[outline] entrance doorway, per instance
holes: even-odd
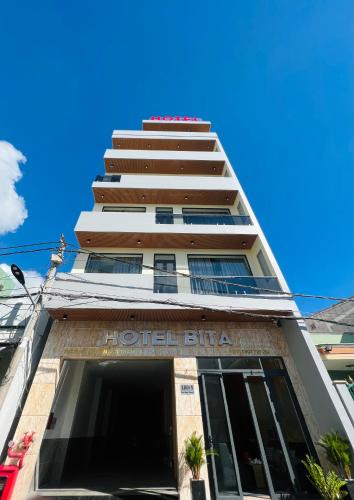
[[[212,483],[215,498],[223,500],[232,498],[241,499],[245,496],[253,496],[279,498],[283,495],[302,492],[304,499],[310,489],[301,460],[308,454],[314,453],[298,407],[288,383],[286,372],[280,358],[199,358],[198,363],[201,390],[203,397],[203,413],[207,445],[217,453],[209,458],[209,473]]]
[[[168,494],[176,494],[176,482],[174,476],[174,462],[172,412],[172,363],[167,360],[108,360],[104,361],[65,361],[56,397],[41,448],[38,470],[38,488],[43,489],[82,490],[110,494],[136,491],[140,494],[162,491]]]

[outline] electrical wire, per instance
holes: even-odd
[[[202,310],[216,312],[224,312],[239,315],[264,319],[279,320],[279,319],[290,320],[309,320],[314,318],[303,316],[293,316],[259,313],[254,313],[232,308],[221,308],[217,306],[199,305],[177,301],[170,299],[165,300],[153,299],[144,299],[125,297],[119,297],[111,295],[88,294],[82,291],[80,296],[71,293],[69,294],[62,293],[62,288],[60,292],[52,292],[54,291],[43,292],[44,295],[48,295],[56,297],[60,297],[68,300],[89,299],[95,299],[98,301],[119,302],[126,303],[149,303],[165,305],[174,305],[182,308],[185,307],[192,309]],[[343,326],[354,327],[354,323],[348,323],[324,319],[318,319],[318,321]],[[86,304],[91,304],[89,300]]]
[[[273,294],[282,295],[286,295],[292,297],[315,298],[315,299],[339,301],[344,302],[354,302],[354,298],[343,298],[310,294],[307,294],[292,292],[279,291],[267,288],[253,286],[251,285],[245,285],[241,283],[234,283],[198,275],[192,275],[176,271],[172,271],[162,270],[155,267],[144,264],[140,264],[142,268],[151,270],[158,271],[163,275],[167,275],[180,276],[191,279],[191,278],[203,281],[212,282],[224,285],[252,289],[259,291],[269,292]],[[102,257],[129,265],[136,265],[126,260],[110,256],[109,254],[95,252],[88,250],[79,249],[71,250],[66,249],[66,252],[70,252],[88,254]],[[234,278],[238,278],[240,276],[234,276]],[[73,246],[71,243],[67,245]],[[252,276],[248,277],[252,279]]]
[[[42,242],[26,244],[13,246],[4,247],[0,247],[0,250],[5,250],[21,248],[36,246],[54,244],[58,244],[61,242],[57,241],[51,241],[47,242]]]
[[[58,248],[49,247],[47,248],[42,248],[29,250],[17,251],[12,252],[0,253],[0,256],[5,256],[19,254],[31,253],[45,251],[56,251],[57,249]]]

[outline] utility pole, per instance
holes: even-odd
[[[21,340],[11,361],[8,371],[8,376],[5,383],[0,388],[0,428],[2,432],[0,434],[0,455],[4,447],[12,425],[17,414],[18,407],[24,403],[24,397],[29,379],[34,372],[40,359],[44,345],[44,339],[42,339],[48,332],[51,325],[52,321],[44,310],[43,305],[43,297],[47,289],[54,280],[58,266],[63,263],[65,250],[67,245],[64,236],[61,234],[60,241],[57,253],[51,255],[50,266],[46,276],[42,284],[36,301],[33,300],[32,296],[28,293],[33,305],[33,310],[30,318],[26,326]],[[26,290],[25,283],[22,271],[15,265],[13,272],[14,275]]]

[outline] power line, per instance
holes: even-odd
[[[276,320],[282,319],[287,320],[307,320],[312,319],[311,317],[299,316],[290,316],[273,314],[255,313],[238,309],[230,308],[221,308],[216,306],[200,305],[176,301],[169,299],[165,300],[153,299],[144,299],[124,297],[119,297],[112,295],[108,295],[88,294],[82,291],[82,295],[70,294],[48,291],[50,292],[42,292],[46,295],[56,296],[70,300],[87,299],[96,299],[99,301],[107,301],[129,303],[150,303],[166,305],[175,305],[181,307],[186,307],[199,310],[206,310],[214,312],[224,312],[232,314],[241,315],[252,317]],[[354,327],[354,323],[348,323],[331,320],[321,319],[317,321],[343,326]],[[89,300],[87,304],[91,303]]]
[[[48,251],[53,251],[57,250],[57,248],[49,247],[47,248],[42,248],[29,250],[17,251],[4,253],[0,253],[0,256],[5,256],[19,254],[31,253],[35,252]]]
[[[250,285],[246,285],[241,283],[234,283],[209,277],[188,274],[177,271],[172,271],[162,270],[155,267],[144,264],[140,267],[151,270],[158,271],[163,275],[167,275],[180,276],[191,279],[197,279],[202,281],[213,282],[219,284],[262,291],[280,295],[286,295],[292,297],[314,298],[324,300],[329,300],[345,302],[354,302],[354,298],[343,298],[310,294],[306,294],[293,292],[279,291],[267,288],[258,287]],[[126,260],[110,256],[109,254],[90,251],[90,250],[77,249],[75,250],[67,250],[68,254],[69,252],[88,254],[102,257],[129,265],[136,265]],[[235,276],[232,278],[237,278],[240,276]],[[67,245],[74,246],[71,243]],[[102,285],[105,283],[97,283]],[[252,279],[252,276],[248,277]]]
[[[57,244],[61,242],[57,241],[50,241],[48,242],[42,242],[26,244],[14,246],[0,247],[0,250],[4,250],[22,248],[36,246],[53,244]]]

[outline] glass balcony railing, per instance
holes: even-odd
[[[95,179],[95,182],[120,182],[121,178],[121,175],[97,175]]]
[[[354,382],[350,383],[348,383],[347,387],[354,401]]]
[[[228,215],[192,214],[156,214],[155,219],[156,224],[183,224],[206,225],[250,225],[252,224],[251,220],[249,216],[242,215]]]
[[[197,276],[191,278],[191,289],[192,293],[197,294],[228,295],[253,294],[271,294],[275,292],[281,292],[281,288],[277,278],[273,277],[236,276]]]

